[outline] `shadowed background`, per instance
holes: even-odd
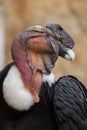
[[[11,44],[13,40],[16,35],[27,27],[31,26],[32,25],[45,25],[49,23],[57,23],[61,25],[73,38],[75,42],[75,45],[74,50],[76,54],[76,59],[72,62],[67,61],[61,58],[59,58],[53,71],[58,79],[60,76],[67,75],[73,75],[80,79],[87,87],[87,43],[86,41],[87,37],[87,1],[85,0],[43,0],[45,1],[39,0],[0,0],[0,3],[3,7],[3,11],[5,23],[5,38],[6,36],[5,45],[5,65],[12,61],[11,56],[10,50]]]

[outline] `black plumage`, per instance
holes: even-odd
[[[4,70],[1,71],[0,76],[0,130],[35,130],[33,129],[40,130],[64,130],[87,130],[87,96],[87,91],[84,85],[76,78],[72,76],[68,76],[60,78],[54,85],[53,83],[53,87],[50,88],[48,84],[46,83],[42,85],[42,88],[40,94],[40,102],[34,105],[27,111],[18,111],[8,106],[3,97],[2,89],[3,85],[3,82],[10,68],[13,64],[12,62],[11,64],[7,65]]]
[[[67,77],[63,77],[58,80],[55,85],[54,92],[53,100],[54,106],[54,110],[57,124],[58,128],[58,130],[87,130],[87,91],[84,85],[76,78],[72,76],[65,76]]]
[[[8,106],[3,97],[2,86],[3,88],[3,82],[10,69],[13,64],[12,62],[11,64],[7,65],[0,73],[0,130],[57,130],[55,121],[54,119],[52,105],[48,102],[50,102],[51,97],[49,98],[45,98],[50,94],[51,96],[51,90],[50,90],[48,85],[43,85],[40,95],[40,102],[35,104],[36,105],[34,105],[27,111],[18,111],[14,109],[9,106]]]

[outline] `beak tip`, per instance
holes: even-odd
[[[65,59],[71,61],[73,61],[75,58],[75,54],[73,50],[69,49],[68,50],[66,55],[65,53]]]

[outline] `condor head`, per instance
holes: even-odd
[[[17,35],[13,42],[11,50],[14,63],[20,72],[21,73],[21,77],[23,80],[25,87],[32,95],[35,102],[39,102],[39,94],[43,80],[43,76],[44,74],[47,75],[51,73],[52,68],[53,68],[58,57],[59,56],[69,60],[73,60],[74,58],[74,53],[71,49],[73,48],[74,44],[73,40],[72,39],[64,30],[60,25],[56,24],[50,24],[45,27],[41,26],[33,26],[26,29],[22,32]]]

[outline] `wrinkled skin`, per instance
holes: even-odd
[[[43,74],[49,74],[54,66],[58,56],[62,56],[63,58],[64,54],[62,54],[67,52],[63,50],[68,47],[68,48],[72,48],[74,45],[74,43],[72,39],[59,25],[55,24],[50,24],[45,27],[41,26],[33,26],[26,29],[22,32],[18,34],[16,38],[14,39],[11,50],[13,59],[15,64],[19,70],[21,74],[22,78],[26,88],[30,91],[33,97],[35,102],[39,102],[39,93],[41,86],[42,82]],[[62,48],[61,45],[64,45]]]

